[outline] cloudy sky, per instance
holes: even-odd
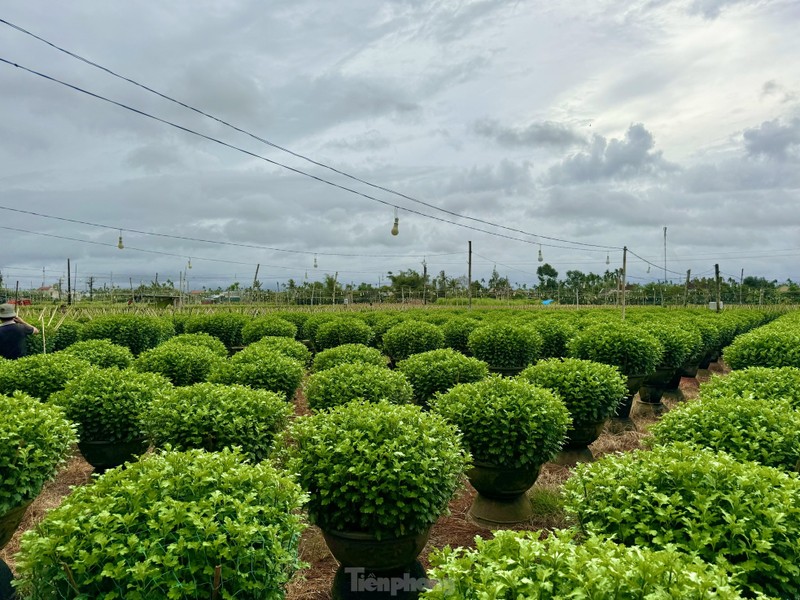
[[[599,272],[621,266],[623,245],[632,250],[628,264],[632,282],[663,279],[665,226],[668,279],[712,274],[715,261],[725,275],[800,280],[800,4],[795,0],[575,0],[559,2],[480,0],[192,1],[152,2],[1,2],[0,19],[239,128],[240,132],[88,65],[0,22],[0,149],[0,267],[6,282],[19,280],[21,286],[48,284],[64,275],[68,256],[77,267],[81,286],[89,274],[100,284],[177,279],[191,258],[190,288],[251,281],[257,264],[264,285],[337,273],[339,281],[376,283],[389,272],[428,265],[429,273],[466,274],[468,240],[473,241],[475,278],[488,277],[494,265],[514,283],[534,283],[538,252],[563,275],[569,269]],[[159,122],[12,66],[9,61],[176,125]],[[397,206],[400,235],[389,234]],[[125,250],[116,249],[121,228]]]

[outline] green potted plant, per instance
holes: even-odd
[[[740,586],[749,598],[760,592],[770,597],[791,598],[800,595],[800,546],[796,543],[800,535],[800,477],[751,462],[742,462],[727,454],[683,443],[677,443],[647,451],[636,451],[606,456],[594,463],[579,465],[565,485],[565,507],[583,533],[611,537],[619,544],[659,550],[674,548],[727,569],[734,584]]]
[[[134,359],[133,355],[127,347],[117,345],[108,340],[101,339],[76,342],[63,350],[61,352],[83,359],[95,366],[103,368],[117,367],[123,369],[129,367]]]
[[[769,402],[751,397],[738,397],[730,395],[707,398],[702,397],[697,401],[681,405],[666,414],[649,429],[653,436],[645,439],[646,443],[653,445],[665,445],[678,442],[686,442],[697,446],[725,452],[742,461],[751,461],[788,471],[799,470],[800,464],[800,415],[787,400],[775,399]]]
[[[618,367],[627,380],[628,394],[617,410],[616,418],[631,426],[630,413],[634,397],[647,376],[654,373],[663,356],[663,347],[655,337],[632,325],[620,322],[598,324],[587,327],[575,336],[569,344],[569,353],[571,357],[594,361]]]
[[[510,375],[516,375],[539,358],[542,346],[542,338],[536,331],[529,327],[515,325],[504,323],[492,323],[476,329],[469,335],[468,344],[471,355],[487,363],[492,372]]]
[[[219,312],[210,314],[191,316],[184,324],[184,333],[206,333],[215,337],[224,343],[228,350],[241,347],[243,342],[242,337],[242,331],[244,327],[250,320],[248,316],[238,313]]]
[[[431,600],[473,600],[477,598],[582,598],[628,600],[644,598],[658,598],[662,600],[743,600],[744,596],[731,583],[724,569],[703,562],[674,548],[658,551],[645,548],[631,548],[594,536],[577,543],[574,532],[557,530],[542,540],[540,531],[496,531],[492,540],[484,540],[478,537],[474,549],[457,548],[435,551],[430,558],[432,564],[431,577],[439,583],[424,597]]]
[[[312,368],[312,372],[319,372],[331,368],[340,364],[349,363],[369,364],[383,367],[387,367],[387,357],[382,354],[378,349],[369,347],[362,344],[344,344],[319,352],[314,356]]]
[[[215,366],[208,379],[212,383],[235,384],[245,385],[253,388],[269,390],[283,394],[287,400],[291,400],[300,384],[305,372],[304,365],[299,361],[289,357],[276,350],[259,346],[259,342],[249,346],[242,351]]]
[[[257,318],[250,321],[245,324],[242,329],[242,341],[244,345],[248,345],[259,340],[265,336],[286,337],[293,339],[297,336],[297,326],[286,320],[276,316],[269,315]]]
[[[617,409],[627,395],[626,379],[622,376],[617,367],[587,360],[571,358],[561,359],[553,358],[540,361],[524,370],[518,377],[531,383],[554,391],[566,405],[573,422],[568,430],[564,449],[559,456],[558,463],[571,465],[577,461],[593,461],[593,456],[588,446],[599,437],[607,420],[615,414]]]
[[[794,367],[747,367],[740,370],[734,371],[725,376],[714,375],[707,381],[699,385],[700,398],[732,397],[750,397],[767,402],[783,399],[789,401],[796,410],[800,408],[800,368]]]
[[[171,320],[148,316],[131,314],[113,314],[96,317],[84,323],[81,329],[81,338],[85,340],[92,339],[107,339],[118,345],[127,347],[135,356],[147,350],[154,347],[174,335],[174,326]]]
[[[568,343],[576,333],[574,328],[562,320],[551,317],[549,318],[540,318],[531,322],[529,326],[533,328],[539,335],[542,339],[542,346],[540,353],[540,358],[556,358],[565,357],[567,354]]]
[[[488,365],[484,362],[472,357],[468,357],[457,351],[450,348],[443,348],[413,355],[397,364],[397,368],[408,379],[414,391],[414,399],[418,404],[426,405],[429,399],[439,392],[444,392],[460,383],[469,383],[478,381],[488,376]]]
[[[226,358],[229,354],[228,350],[222,342],[217,338],[209,334],[200,332],[201,333],[185,333],[179,334],[161,343],[159,346],[180,344],[196,346],[202,346],[208,349],[221,358]]]
[[[294,419],[285,436],[283,459],[287,471],[295,474],[296,479],[309,495],[307,507],[310,521],[322,529],[329,548],[343,568],[360,567],[370,571],[395,572],[410,568],[425,545],[431,527],[445,511],[460,483],[468,458],[456,429],[438,415],[422,412],[418,406],[354,401],[313,415]]]
[[[312,354],[308,347],[303,343],[291,338],[283,336],[267,336],[263,337],[246,348],[246,355],[254,352],[258,353],[264,350],[274,351],[299,362],[304,366],[308,365],[312,359]]]
[[[122,370],[114,368],[107,369],[91,368],[80,377],[69,382],[63,390],[52,395],[49,402],[63,408],[67,418],[76,424],[79,441],[78,446],[85,459],[99,472],[118,466],[145,451],[149,445],[142,427],[141,419],[150,402],[171,390],[172,386],[168,379],[158,374],[137,372],[130,369]]]
[[[476,329],[483,324],[476,319],[461,317],[453,317],[441,326],[444,337],[444,345],[467,355],[469,354],[468,341],[469,335]]]
[[[725,363],[733,370],[743,369],[747,367],[800,367],[800,327],[775,326],[778,323],[756,329],[736,337],[730,345],[724,349],[723,356]]]
[[[359,319],[351,317],[340,317],[321,324],[317,329],[314,341],[314,345],[317,351],[320,351],[338,346],[343,344],[354,343],[366,345],[370,344],[374,336],[372,329],[363,321]]]
[[[291,406],[279,393],[249,388],[245,386],[200,383],[186,387],[177,388],[152,400],[142,416],[143,427],[153,445],[158,448],[169,446],[175,450],[185,450],[199,448],[209,451],[218,451],[226,447],[239,446],[244,454],[253,461],[262,461],[270,455],[275,436],[285,428],[293,411]]]
[[[678,376],[682,366],[695,350],[696,346],[700,341],[691,333],[686,331],[678,324],[665,322],[661,323],[656,322],[643,325],[644,330],[655,337],[661,345],[663,350],[661,360],[654,373],[650,374],[643,382],[639,390],[639,400],[651,414],[662,414],[666,409],[662,402],[663,395],[677,373]]]
[[[190,385],[205,381],[214,368],[225,360],[203,345],[175,344],[166,343],[146,351],[139,355],[133,363],[133,368],[138,371],[156,373],[163,375],[175,385],[180,386]]]
[[[62,409],[46,404],[26,394],[17,392],[10,395],[0,395],[0,409],[4,415],[0,427],[0,527],[0,550],[8,543],[22,520],[29,505],[40,492],[44,484],[54,476],[60,466],[70,454],[71,447],[77,440],[73,426],[65,417]]]
[[[303,527],[299,511],[303,496],[297,485],[267,462],[249,463],[240,451],[226,449],[215,453],[196,450],[150,454],[125,469],[111,470],[90,485],[79,487],[23,537],[17,563],[19,593],[26,598],[231,598],[256,600],[284,598],[286,584],[299,566],[298,544]]]
[[[92,367],[89,362],[69,354],[59,353],[27,356],[19,359],[0,362],[0,394],[10,394],[16,391],[21,391],[45,402],[54,393],[64,388],[71,379],[80,377],[83,373]]]
[[[444,345],[444,336],[440,327],[427,322],[408,320],[395,325],[385,332],[382,339],[385,351],[391,359],[393,364],[414,354],[440,348]]]
[[[413,401],[413,389],[406,377],[400,372],[369,364],[344,363],[313,374],[308,379],[305,385],[305,394],[309,407],[313,410],[320,410],[344,404],[356,399],[372,402],[384,400],[393,404],[405,404]]]
[[[479,523],[496,525],[527,521],[533,513],[525,493],[537,479],[542,465],[552,459],[560,450],[570,423],[569,411],[554,392],[531,384],[526,381],[506,378],[495,374],[477,382],[457,385],[445,393],[436,395],[429,403],[432,411],[442,416],[462,432],[465,445],[473,457],[473,466],[468,473],[469,480],[478,493],[470,509],[470,516]]]

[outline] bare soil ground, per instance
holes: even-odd
[[[302,560],[309,564],[309,568],[297,574],[289,584],[287,598],[291,600],[320,600],[329,599],[334,576],[338,565],[328,550],[319,529],[310,525],[301,539],[300,550]],[[57,506],[70,492],[73,486],[84,485],[91,480],[92,467],[86,463],[76,449],[75,453],[53,481],[45,485],[43,491],[30,507],[20,527],[10,542],[0,553],[0,558],[6,561],[13,570],[15,565],[14,554],[18,551],[21,534],[39,522],[48,510]],[[423,566],[428,567],[427,557],[433,549],[451,546],[473,547],[475,535],[490,539],[492,532],[470,521],[467,513],[476,491],[465,480],[463,489],[449,504],[450,514],[440,518],[432,530],[429,541],[420,558]],[[568,524],[557,500],[562,486],[572,472],[571,468],[549,463],[544,466],[536,483],[529,493],[536,514],[531,522],[512,528],[517,529],[550,531]],[[641,440],[648,435],[647,430],[657,417],[641,418],[633,415],[637,431],[612,432],[609,428],[589,447],[596,458],[610,453],[630,451],[641,447]],[[678,392],[665,394],[663,401],[668,410],[680,403],[697,397],[699,384],[709,379],[712,374],[725,374],[730,371],[723,363],[713,363],[708,370],[699,371],[696,379],[683,378]],[[296,414],[308,414],[308,407],[300,391],[296,398]]]

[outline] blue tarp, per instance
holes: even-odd
[[[543,300],[542,303],[544,305],[548,305],[554,302],[554,300],[550,299],[546,299],[548,300]]]

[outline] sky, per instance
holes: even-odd
[[[68,257],[81,289],[90,275],[96,287],[187,278],[190,289],[252,283],[257,268],[264,288],[333,275],[342,283],[386,283],[388,273],[409,269],[456,277],[467,274],[468,242],[473,242],[473,279],[488,279],[494,267],[513,284],[535,285],[539,254],[563,276],[569,270],[600,273],[620,268],[627,247],[627,276],[632,283],[713,275],[716,262],[725,278],[800,279],[800,4],[795,0],[574,0],[562,2],[478,0],[192,1],[110,3],[82,1],[0,2],[0,148],[0,269],[6,285],[48,286],[65,276]],[[15,28],[8,23],[212,117],[205,116],[79,60]],[[399,235],[390,233],[397,210]]]

